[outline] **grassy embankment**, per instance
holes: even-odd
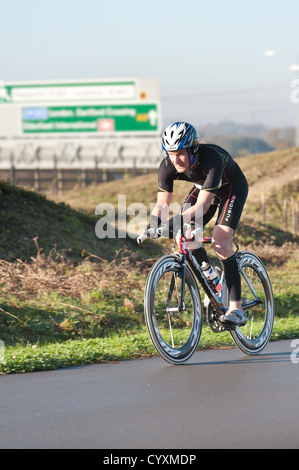
[[[118,183],[112,182],[80,190],[74,190],[50,200],[35,193],[0,182],[0,214],[1,218],[0,247],[0,338],[5,344],[5,362],[0,365],[0,373],[8,373],[50,369],[99,361],[108,361],[150,356],[155,354],[144,325],[143,310],[143,291],[146,275],[153,261],[172,246],[172,241],[148,241],[141,250],[130,237],[101,240],[95,236],[95,225],[98,218],[94,214],[96,205],[105,201],[117,208],[118,194],[126,195],[126,203],[143,202],[149,210],[149,204],[155,202],[156,188],[156,173],[135,178],[127,178]],[[241,249],[248,248],[254,250],[266,263],[274,289],[276,305],[276,318],[272,339],[299,337],[298,238],[282,227],[283,198],[298,197],[298,166],[299,148],[286,151],[248,157],[237,160],[249,179],[250,193],[236,239]],[[215,335],[204,325],[200,347],[214,347],[233,344],[228,333]],[[179,181],[175,187],[174,201],[182,201],[189,187]],[[262,224],[260,197],[263,190],[266,202],[266,222]]]

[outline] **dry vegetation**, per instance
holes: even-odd
[[[37,252],[36,256],[31,258],[30,262],[18,259],[13,262],[0,260],[0,266],[2,289],[2,294],[13,295],[23,300],[31,298],[43,293],[54,292],[58,295],[81,299],[85,298],[87,292],[97,289],[106,289],[112,284],[118,288],[120,292],[129,294],[132,286],[136,286],[136,273],[141,274],[147,265],[151,263],[151,259],[140,261],[133,257],[131,252],[125,248],[115,252],[114,259],[110,261],[88,252],[81,263],[76,265],[54,249],[47,255],[43,254],[36,237],[34,240]]]

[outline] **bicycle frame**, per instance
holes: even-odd
[[[227,311],[227,301],[226,289],[223,289],[220,295],[217,295],[211,288],[206,278],[202,272],[198,263],[196,259],[193,255],[191,250],[186,245],[195,241],[192,239],[188,239],[181,235],[178,242],[178,252],[181,257],[182,272],[182,276],[181,301],[181,309],[184,304],[184,286],[186,261],[188,261],[191,266],[193,271],[208,297],[213,304],[220,316]],[[204,238],[195,240],[200,244],[212,244],[212,238]]]
[[[228,293],[223,274],[221,280],[223,287],[221,294],[216,294],[211,288],[209,283],[203,273],[196,259],[193,255],[191,250],[186,245],[195,241],[192,239],[188,239],[182,235],[181,235],[178,242],[178,252],[181,256],[182,274],[182,282],[181,293],[180,308],[184,310],[185,280],[185,276],[186,260],[188,260],[198,281],[200,283],[209,299],[212,303],[219,315],[221,315],[227,311],[228,307]],[[251,284],[241,267],[241,273],[255,298],[256,299],[241,306],[245,310],[249,309],[262,302],[255,292]],[[212,244],[212,238],[203,238],[195,240],[200,244]]]

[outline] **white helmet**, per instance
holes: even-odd
[[[175,123],[167,127],[162,134],[162,138],[161,142],[163,150],[167,152],[170,151],[174,151],[186,148],[186,149],[190,149],[191,153],[196,153],[199,147],[199,143],[200,139],[197,130],[192,125],[186,122],[175,122]]]

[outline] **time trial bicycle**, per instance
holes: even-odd
[[[222,287],[222,292],[216,292],[212,285],[207,279],[188,245],[197,239],[197,243],[201,246],[212,243],[212,238],[198,238],[197,229],[192,234],[192,238],[188,239],[181,234],[178,239],[178,250],[161,257],[151,268],[146,281],[144,296],[144,311],[147,328],[152,342],[157,351],[163,359],[172,364],[182,364],[189,360],[199,346],[204,315],[203,304],[208,325],[214,333],[219,333],[229,330],[235,344],[244,354],[251,355],[260,353],[268,343],[271,337],[273,327],[275,306],[271,282],[264,264],[258,256],[249,251],[239,251],[238,245],[236,251],[241,279],[242,297],[242,308],[246,312],[248,321],[245,326],[231,327],[226,326],[218,319],[228,310],[229,296],[223,272],[219,271]],[[203,303],[201,298],[200,286],[205,294]],[[156,231],[161,235],[160,229]]]

